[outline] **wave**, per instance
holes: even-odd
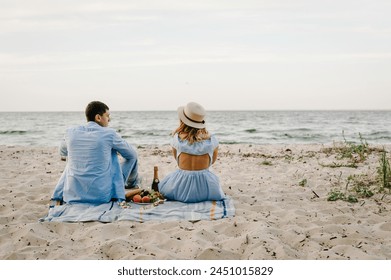
[[[368,135],[371,136],[378,136],[382,137],[385,136],[389,136],[390,134],[390,132],[388,131],[375,131],[377,132],[373,132]]]
[[[0,135],[23,135],[28,133],[27,131],[23,130],[6,130],[4,131],[0,131]]]
[[[233,141],[219,141],[220,144],[230,144],[228,145],[235,144],[239,144],[243,142]]]

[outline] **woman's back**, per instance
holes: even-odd
[[[194,171],[206,169],[210,166],[210,159],[209,154],[199,155],[193,155],[185,153],[181,153],[178,159],[178,165],[180,169],[185,170]]]

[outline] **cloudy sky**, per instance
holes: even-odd
[[[0,81],[1,111],[81,111],[90,100],[101,100],[108,104],[111,110],[172,110],[189,101],[198,101],[210,110],[360,109],[391,109],[391,1],[387,0],[156,0],[94,0],[0,0]]]

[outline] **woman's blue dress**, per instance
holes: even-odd
[[[193,171],[183,170],[178,167],[175,171],[163,178],[159,184],[159,191],[169,200],[173,200],[185,202],[197,202],[215,200],[221,200],[225,198],[225,195],[220,185],[218,177],[208,169],[210,168],[197,171]],[[190,145],[187,140],[181,140],[176,133],[171,141],[171,146],[177,150],[177,163],[181,153],[185,153],[195,155],[203,155],[208,154],[210,158],[210,166],[212,163],[214,149],[218,147],[218,141],[213,134],[210,139],[194,143]]]

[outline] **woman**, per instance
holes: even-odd
[[[177,170],[167,175],[159,184],[159,190],[167,199],[185,202],[198,202],[210,200],[221,200],[225,198],[224,192],[223,192],[219,182],[219,178],[208,169],[216,161],[218,152],[218,141],[214,135],[210,135],[206,129],[204,117],[206,112],[202,106],[194,102],[190,102],[185,106],[178,107],[178,115],[180,122],[179,126],[173,133],[173,137],[171,143],[173,154],[177,162],[178,166]]]

